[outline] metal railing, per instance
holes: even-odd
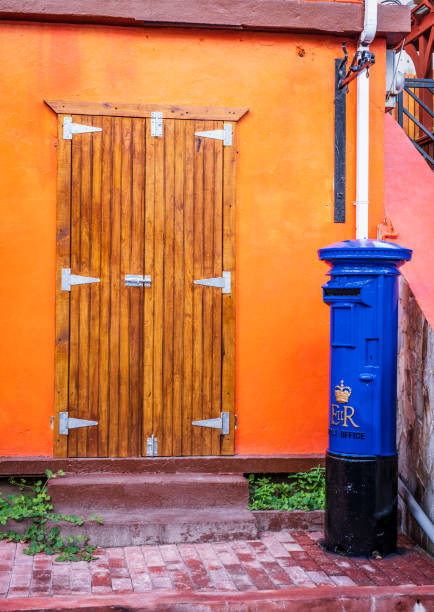
[[[432,167],[434,169],[434,141],[433,122],[434,116],[433,107],[434,79],[406,78],[404,90],[398,95],[397,112],[396,118],[398,122],[404,129],[416,148]]]

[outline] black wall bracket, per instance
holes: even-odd
[[[346,87],[346,92],[348,92],[348,84],[357,77],[362,71],[366,69],[366,77],[369,78],[369,69],[375,62],[375,54],[370,52],[369,47],[357,49],[347,73],[344,69],[339,83],[340,88]],[[345,42],[342,45],[344,56],[343,62],[347,63],[348,55]]]
[[[339,86],[346,74],[347,58],[346,50],[344,46],[345,58],[335,59],[335,72],[334,123],[335,138],[334,149],[334,223],[345,223],[346,217],[346,199],[345,195],[346,183],[346,88]]]
[[[342,45],[344,57],[335,59],[335,90],[334,105],[335,109],[334,120],[335,136],[334,159],[334,223],[345,223],[346,219],[346,198],[345,194],[346,182],[346,93],[348,93],[348,85],[352,80],[356,79],[363,70],[366,70],[366,78],[369,78],[369,69],[375,62],[375,54],[370,52],[368,48],[358,49],[347,72],[348,55],[345,42]]]

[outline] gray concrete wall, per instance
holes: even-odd
[[[407,282],[401,276],[400,283],[398,349],[398,399],[397,410],[398,414],[397,439],[399,458],[399,474],[427,515],[434,521],[434,333],[416,301]],[[432,554],[434,554],[434,546],[426,537],[405,507],[399,499],[401,528],[404,533],[408,535]]]

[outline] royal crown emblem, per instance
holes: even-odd
[[[335,387],[335,393],[336,401],[339,403],[347,403],[352,391],[350,387],[346,386],[344,388],[344,384],[343,380],[341,380],[340,385]]]

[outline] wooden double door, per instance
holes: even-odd
[[[233,132],[234,123],[193,119],[162,119],[162,125],[150,117],[128,117],[91,114],[59,115],[58,246],[55,455],[59,456],[86,457],[168,456],[233,454],[234,446],[234,145],[207,135]],[[87,126],[98,131],[80,133],[80,126]],[[211,419],[210,426],[192,423]],[[72,130],[72,136],[65,138],[65,128]],[[210,279],[210,285],[193,282]]]

